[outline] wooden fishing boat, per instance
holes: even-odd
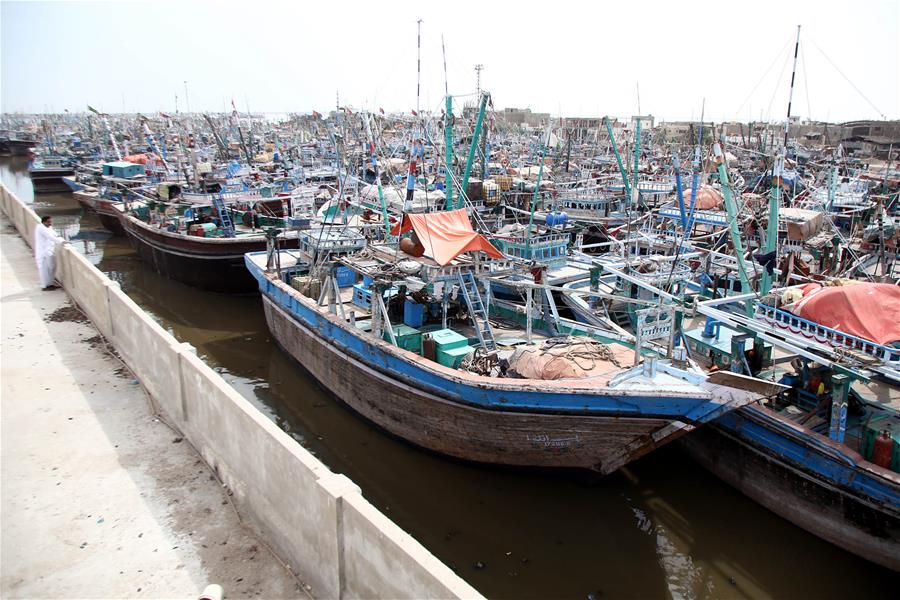
[[[267,323],[277,343],[351,409],[389,432],[423,448],[465,460],[511,466],[584,468],[606,474],[730,410],[776,390],[750,378],[707,380],[654,355],[635,368],[619,367],[636,352],[623,344],[607,349],[611,362],[599,361],[590,375],[579,378],[531,379],[463,369],[457,359],[484,352],[515,366],[517,352],[540,351],[527,343],[532,329],[509,328],[495,335],[477,278],[494,276],[508,264],[456,257],[443,264],[427,257],[414,258],[388,246],[370,246],[363,254],[343,257],[334,263],[309,262],[295,252],[270,248],[268,252],[249,253],[245,260],[262,293]],[[423,320],[408,321],[404,304],[404,325],[393,325],[385,299],[405,291],[408,295],[422,292],[443,298],[419,307]],[[473,324],[448,326],[452,294],[469,313]],[[343,267],[357,274],[343,292],[338,280]],[[389,269],[398,264],[413,276],[385,279]],[[440,220],[448,212],[414,216]],[[444,351],[445,338],[457,345]]]
[[[216,209],[229,213],[225,223],[218,216],[218,222],[201,223],[201,215],[206,207],[181,205],[169,215],[162,214],[157,217],[153,211],[173,209],[172,205],[158,204],[141,201],[127,204],[114,204],[110,207],[117,212],[119,223],[140,256],[160,274],[183,283],[211,291],[223,293],[253,293],[257,288],[256,280],[244,269],[243,255],[248,252],[257,252],[266,249],[266,231],[231,223],[231,213],[220,203]],[[286,243],[296,243],[296,232],[287,232]],[[228,232],[221,232],[223,225]]]
[[[848,551],[900,572],[900,475],[871,463],[849,447],[764,406],[753,405],[734,411],[679,441],[693,459],[720,478],[760,504],[808,531]]]
[[[46,156],[37,158],[29,164],[28,172],[32,182],[34,193],[52,193],[69,192],[70,188],[62,178],[74,175],[74,166],[69,158],[63,157]]]
[[[700,302],[698,310],[718,323],[703,339],[688,331],[697,358],[707,352],[713,362],[744,371],[745,345],[736,328],[752,332],[759,338],[792,356],[793,373],[785,372],[779,381],[790,386],[790,391],[775,400],[759,405],[749,405],[722,417],[682,443],[690,455],[703,466],[756,501],[808,531],[851,552],[900,572],[900,402],[891,381],[895,382],[900,359],[900,350],[812,321],[759,302],[749,317],[743,304],[753,298],[753,294]],[[875,382],[880,400],[865,397],[851,388],[852,381]],[[876,457],[876,444],[887,443],[886,454]],[[718,344],[717,337],[724,337],[730,343]]]
[[[103,193],[97,188],[82,184],[82,189],[73,192],[74,198],[84,207],[96,213],[102,225],[111,232],[124,237],[125,231],[121,221],[121,214],[117,207],[124,206],[120,196],[116,196],[108,193]]]

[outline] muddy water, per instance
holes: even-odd
[[[578,475],[487,468],[445,459],[411,447],[375,429],[341,405],[275,346],[267,330],[259,298],[213,295],[163,278],[144,266],[124,239],[108,236],[94,215],[84,214],[69,195],[39,195],[34,202],[38,212],[54,214],[55,222],[96,265],[122,284],[124,290],[178,338],[195,346],[199,354],[270,418],[333,469],[351,477],[373,503],[485,595],[498,598],[827,598],[876,597],[900,586],[897,576],[827,544],[763,509],[690,462],[675,449],[665,448],[601,481]],[[0,164],[2,179],[26,201],[33,200],[23,162]]]

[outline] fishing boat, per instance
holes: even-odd
[[[133,194],[138,198],[142,197],[140,192],[148,186],[142,165],[119,161],[95,165],[82,165],[75,174],[73,183],[67,178],[66,183],[73,191],[73,196],[83,207],[96,213],[103,226],[114,234],[124,236],[125,232],[121,219],[121,208],[126,200]]]
[[[62,178],[74,175],[74,163],[69,157],[59,156],[38,156],[28,164],[28,172],[32,182],[34,193],[50,193],[69,192],[70,188]]]
[[[791,370],[771,374],[791,390],[765,403],[749,405],[726,415],[681,442],[691,456],[702,465],[756,501],[808,531],[851,552],[900,572],[900,398],[895,387],[900,380],[900,348],[871,338],[881,334],[898,337],[896,324],[900,321],[900,299],[895,286],[885,285],[877,301],[859,302],[875,292],[863,283],[844,288],[831,288],[817,292],[814,317],[801,310],[809,310],[810,297],[801,309],[778,308],[764,302],[757,303],[751,316],[745,310],[745,303],[752,300],[752,294],[703,301],[697,309],[712,320],[702,331],[687,332],[696,358],[707,355],[715,365],[741,372],[753,368],[745,359],[754,351],[750,333],[782,352],[783,360],[791,359]],[[774,291],[775,296],[795,297],[803,292],[800,286]]]
[[[245,263],[261,290],[268,327],[281,347],[350,408],[387,431],[427,450],[471,461],[510,466],[583,468],[606,474],[732,409],[780,389],[748,378],[698,377],[688,364],[670,360],[644,347],[601,343],[587,336],[542,338],[533,333],[527,313],[524,328],[510,324],[501,331],[491,324],[490,293],[481,282],[508,272],[510,263],[486,240],[472,230],[464,209],[405,216],[395,233],[413,229],[424,251],[408,253],[388,244],[370,245],[360,252],[319,232],[337,253],[323,252],[311,263],[311,254],[280,249],[273,243],[266,252],[247,253]],[[669,337],[671,331],[652,323],[643,329],[645,341]],[[551,377],[548,362],[563,365],[562,376]],[[572,355],[584,357],[587,364],[571,364]],[[306,240],[316,240],[314,233],[305,233]]]
[[[141,200],[112,205],[129,240],[140,256],[160,274],[183,283],[211,291],[223,293],[253,293],[257,288],[257,281],[244,269],[243,254],[266,249],[266,230],[235,222],[235,215],[221,198],[214,198],[212,206],[158,202]],[[284,235],[286,244],[296,243],[296,231],[286,231]],[[285,222],[282,218],[279,222],[283,229]]]

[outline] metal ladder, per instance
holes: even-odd
[[[212,197],[212,205],[216,210],[221,221],[225,237],[231,238],[235,237],[235,228],[231,216],[226,207],[223,198],[221,194],[217,194]]]
[[[616,324],[621,327],[628,327],[632,325],[627,303],[620,301],[612,301],[607,308],[607,313],[610,319]]]
[[[475,279],[471,272],[460,272],[458,276],[460,287],[469,312],[472,317],[481,346],[490,351],[496,350],[496,345],[492,328]]]

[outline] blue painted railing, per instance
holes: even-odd
[[[900,348],[886,346],[802,318],[789,312],[761,303],[756,303],[756,309],[754,317],[787,329],[792,332],[835,348],[855,351],[894,367],[900,365]]]

